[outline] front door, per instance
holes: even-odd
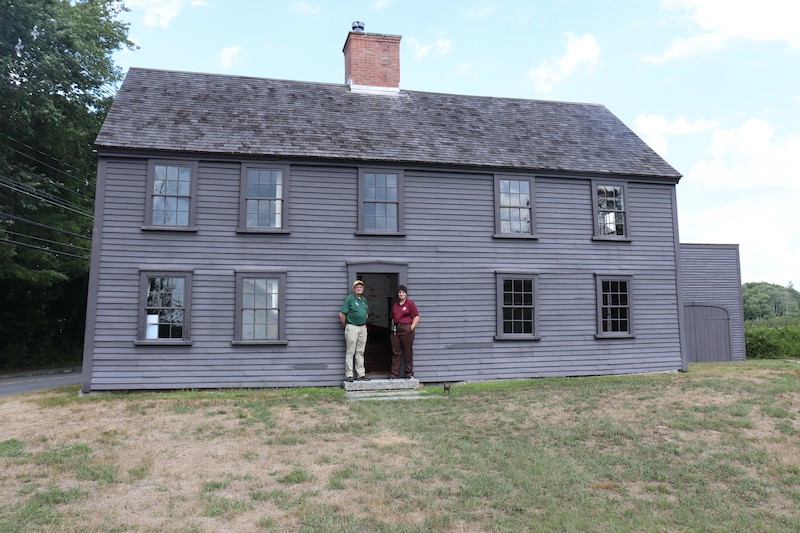
[[[367,345],[365,351],[365,364],[367,375],[371,377],[384,377],[390,373],[391,358],[390,335],[391,316],[390,311],[398,284],[398,272],[364,272],[358,271],[355,276],[365,282],[365,289],[364,294],[369,304],[369,314],[367,322],[368,334]]]

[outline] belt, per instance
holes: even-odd
[[[357,324],[347,322],[349,323],[346,324],[351,325],[353,325],[357,327],[362,327],[366,325],[367,324],[359,324],[361,325]]]
[[[396,323],[397,326],[409,326],[412,324],[410,323]]]

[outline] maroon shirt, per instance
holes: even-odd
[[[400,323],[411,324],[414,317],[419,316],[417,308],[413,301],[406,299],[405,303],[401,306],[399,302],[395,302],[392,306],[391,315],[393,322]]]

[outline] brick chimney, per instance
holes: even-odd
[[[364,92],[378,94],[399,94],[400,70],[399,46],[402,36],[364,33],[364,24],[360,22],[353,22],[353,30],[349,33],[343,49],[345,61],[345,82],[353,92]]]

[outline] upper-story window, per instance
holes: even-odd
[[[613,183],[593,182],[595,228],[594,233],[597,238],[628,238],[629,234],[626,210],[626,185],[619,183]]]
[[[496,176],[495,181],[495,202],[496,208],[495,221],[495,237],[502,237],[531,238],[534,234],[534,213],[533,209],[534,189],[534,179],[525,177]]]
[[[149,196],[146,211],[146,226],[152,228],[175,229],[194,229],[197,163],[193,162],[150,160],[148,174],[148,186]]]
[[[359,175],[359,193],[360,197],[359,222],[359,230],[363,232],[391,234],[397,234],[402,232],[402,172],[396,171],[360,170]]]
[[[284,231],[288,229],[288,213],[286,207],[288,203],[288,167],[268,165],[250,165],[244,164],[242,168],[240,219],[240,231],[260,231],[267,232]]]

